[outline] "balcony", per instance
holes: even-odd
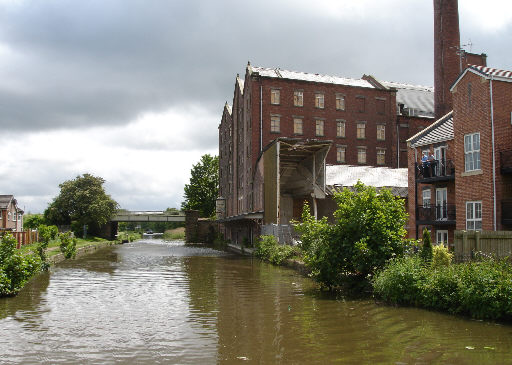
[[[500,159],[501,173],[504,174],[512,174],[512,150],[507,150],[509,151],[501,151],[500,154]]]
[[[501,202],[502,206],[501,204],[502,211],[501,209],[502,220],[502,224],[508,226],[512,226],[512,199],[504,199]]]
[[[455,180],[455,167],[452,160],[434,160],[429,162],[421,163],[415,163],[416,179],[417,183],[430,183],[437,182]]]
[[[446,226],[451,225],[455,225],[456,221],[456,209],[454,204],[442,204],[444,205],[428,206],[427,207],[421,206],[417,206],[417,224],[428,225]]]

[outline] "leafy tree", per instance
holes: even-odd
[[[335,218],[335,225],[327,224],[325,219],[317,221],[312,217],[307,206],[303,211],[303,222],[296,225],[297,229],[302,235],[305,262],[310,268],[314,277],[326,286],[331,287],[342,284],[346,278],[355,276],[364,277],[383,267],[390,258],[403,255],[404,247],[405,226],[407,214],[402,200],[393,196],[388,189],[383,189],[377,192],[375,188],[358,182],[355,186],[353,191],[346,189],[333,195],[338,207],[334,214]]]
[[[60,189],[60,193],[48,207],[44,213],[44,217],[49,223],[59,225],[72,225],[75,227],[81,227],[88,224],[88,231],[92,234],[98,234],[102,225],[108,222],[118,207],[117,202],[107,195],[103,187],[105,180],[100,177],[96,177],[90,174],[85,174],[82,176],[78,176],[73,180],[69,180],[59,185]]]
[[[45,224],[45,220],[43,214],[25,214],[23,218],[23,225],[25,229],[35,229],[39,227],[41,225]]]
[[[185,201],[182,204],[182,209],[190,209],[199,210],[201,217],[209,217],[214,216],[219,184],[218,179],[219,162],[218,157],[206,154],[201,157],[200,162],[194,165],[191,171],[190,183],[185,185],[184,192]]]

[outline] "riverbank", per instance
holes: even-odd
[[[92,253],[102,248],[107,247],[121,243],[114,241],[109,241],[103,240],[94,242],[83,240],[85,242],[77,242],[76,257],[84,256]],[[64,254],[56,250],[47,251],[48,255],[48,263],[54,265],[65,260],[66,260]]]

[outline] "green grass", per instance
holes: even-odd
[[[108,242],[108,240],[102,238],[96,237],[88,237],[85,239],[81,238],[77,238],[77,243],[76,248],[78,249],[82,247],[88,246],[101,243]],[[57,255],[61,253],[59,245],[60,245],[60,239],[50,240],[47,251],[47,256],[50,257]],[[19,251],[25,255],[29,254],[32,252],[36,252],[37,243],[33,243],[31,244],[22,246]]]
[[[166,240],[184,240],[185,238],[185,231],[184,227],[180,227],[175,229],[165,231],[163,235],[163,239]]]

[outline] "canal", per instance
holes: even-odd
[[[30,282],[17,297],[0,299],[0,363],[39,364],[103,364],[107,363],[190,364],[241,363],[282,364],[342,363],[347,364],[411,364],[424,363],[455,364],[512,364],[512,326],[470,320],[412,308],[397,308],[376,304],[371,300],[350,300],[319,291],[313,282],[291,270],[275,267],[253,260],[206,248],[185,246],[182,242],[168,242],[160,240],[146,240],[103,249],[87,257],[62,262]]]

